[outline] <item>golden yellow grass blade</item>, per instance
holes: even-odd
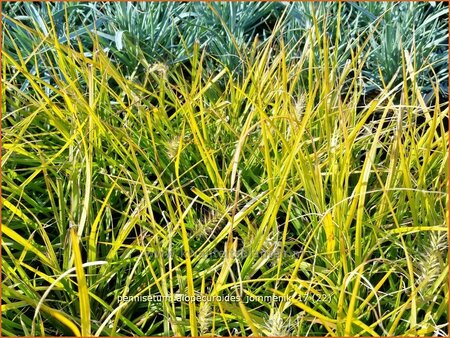
[[[74,259],[75,268],[77,277],[78,285],[78,291],[80,307],[81,327],[81,333],[83,337],[91,336],[91,327],[90,310],[89,293],[84,272],[82,258],[79,243],[79,239],[76,231],[76,227],[71,227],[69,231],[70,231],[70,235],[72,244],[72,252]]]
[[[10,238],[19,244],[23,247],[25,251],[30,251],[37,255],[42,261],[50,267],[56,270],[59,270],[54,265],[54,263],[50,261],[48,257],[39,249],[33,245],[33,243],[26,239],[10,228],[6,224],[2,224],[2,234]],[[5,200],[2,202],[6,202]]]

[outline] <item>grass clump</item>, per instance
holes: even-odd
[[[364,49],[371,37],[361,40],[361,48],[352,48],[349,61],[339,68],[339,49],[332,49],[324,24],[313,18],[300,54],[293,59],[297,47],[286,46],[279,25],[263,46],[253,43],[241,57],[242,73],[235,72],[196,43],[184,65],[150,62],[138,76],[125,76],[126,66],[118,68],[95,34],[87,34],[92,48],[87,49],[80,39],[62,41],[51,24],[47,35],[28,27],[22,27],[41,39],[26,58],[20,56],[21,47],[3,51],[2,183],[3,281],[2,329],[4,335],[146,336],[165,335],[241,335],[356,336],[440,334],[447,326],[448,268],[446,241],[448,140],[446,121],[448,107],[440,101],[438,77],[428,79],[434,94],[426,101],[417,81],[423,69],[415,66],[409,49],[401,50],[402,82],[386,81],[373,101],[362,103],[364,63],[370,54]]]

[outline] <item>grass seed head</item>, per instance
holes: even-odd
[[[170,160],[173,160],[176,156],[178,152],[178,149],[181,137],[178,135],[177,135],[173,137],[168,141],[166,151],[167,149],[167,154]]]
[[[265,323],[265,327],[268,336],[279,336],[277,337],[284,336],[290,336],[291,334],[292,329],[290,320],[284,320],[280,311],[273,311],[268,318]]]
[[[205,334],[209,331],[212,319],[211,318],[211,307],[209,302],[205,301],[206,302],[201,302],[201,303],[198,309],[198,323],[201,336]]]
[[[418,274],[417,284],[420,284],[422,281],[427,280],[427,286],[434,282],[442,271],[442,262],[444,261],[443,256],[446,256],[445,249],[446,251],[447,242],[446,235],[433,232],[430,235],[428,240],[429,244],[424,247],[422,252],[416,262]]]
[[[156,73],[160,76],[165,79],[167,78],[168,68],[168,66],[162,63],[159,62],[152,65],[148,68],[148,72],[151,73]]]

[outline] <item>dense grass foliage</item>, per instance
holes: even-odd
[[[127,76],[134,76],[143,72],[150,63],[163,61],[168,64],[188,63],[188,59],[193,55],[196,43],[210,55],[231,70],[243,70],[242,57],[257,38],[257,45],[262,49],[275,29],[276,21],[281,21],[280,33],[289,47],[297,46],[288,57],[299,58],[309,33],[318,22],[329,37],[329,48],[339,50],[335,66],[343,69],[347,60],[351,58],[351,51],[360,48],[369,53],[367,62],[362,63],[363,87],[364,92],[379,91],[393,79],[397,85],[403,82],[402,66],[402,50],[410,50],[416,68],[421,71],[416,81],[425,95],[434,91],[428,80],[438,74],[441,94],[448,95],[448,8],[446,3],[408,2],[379,2],[343,3],[340,7],[336,3],[238,2],[141,2],[49,3],[31,4],[18,2],[2,4],[4,12],[16,21],[5,18],[5,27],[17,40],[23,57],[27,57],[40,42],[39,36],[27,33],[26,27],[31,27],[46,35],[53,24],[60,42],[80,38],[88,50],[93,46],[87,37],[90,33],[96,35],[101,46],[113,55]],[[5,47],[11,54],[16,52],[6,35]],[[218,63],[207,59],[209,68],[215,69]],[[320,61],[320,55],[316,54],[316,62]]]
[[[399,49],[397,70],[377,56],[384,41],[375,30],[393,29],[394,16],[384,16],[372,27],[360,20],[369,15],[365,6],[391,6],[387,4],[336,5],[322,4],[221,3],[209,5],[210,13],[200,16],[202,3],[49,4],[50,13],[35,4],[11,3],[6,7],[2,75],[2,334],[6,336],[170,336],[174,335],[337,336],[447,335],[448,322],[447,188],[448,174],[448,107],[441,94],[447,75],[437,72],[439,65],[418,52],[420,38],[433,36],[439,44],[442,27],[433,21],[433,33],[421,31],[414,42]],[[195,20],[215,20],[227,35],[207,38],[206,24],[187,28]],[[373,60],[382,64],[372,78],[378,87],[375,98],[365,95]],[[348,18],[368,30],[350,36],[356,42],[347,45]],[[244,7],[265,15],[253,23],[243,19]],[[428,4],[416,4],[423,15],[441,15],[441,5],[432,13]],[[202,32],[183,40],[196,27]],[[131,40],[154,39],[135,46]],[[443,50],[426,50],[437,58]],[[298,16],[300,24],[287,19]],[[166,55],[157,51],[165,45]],[[113,11],[122,13],[112,20]],[[177,42],[177,55],[171,50]]]

